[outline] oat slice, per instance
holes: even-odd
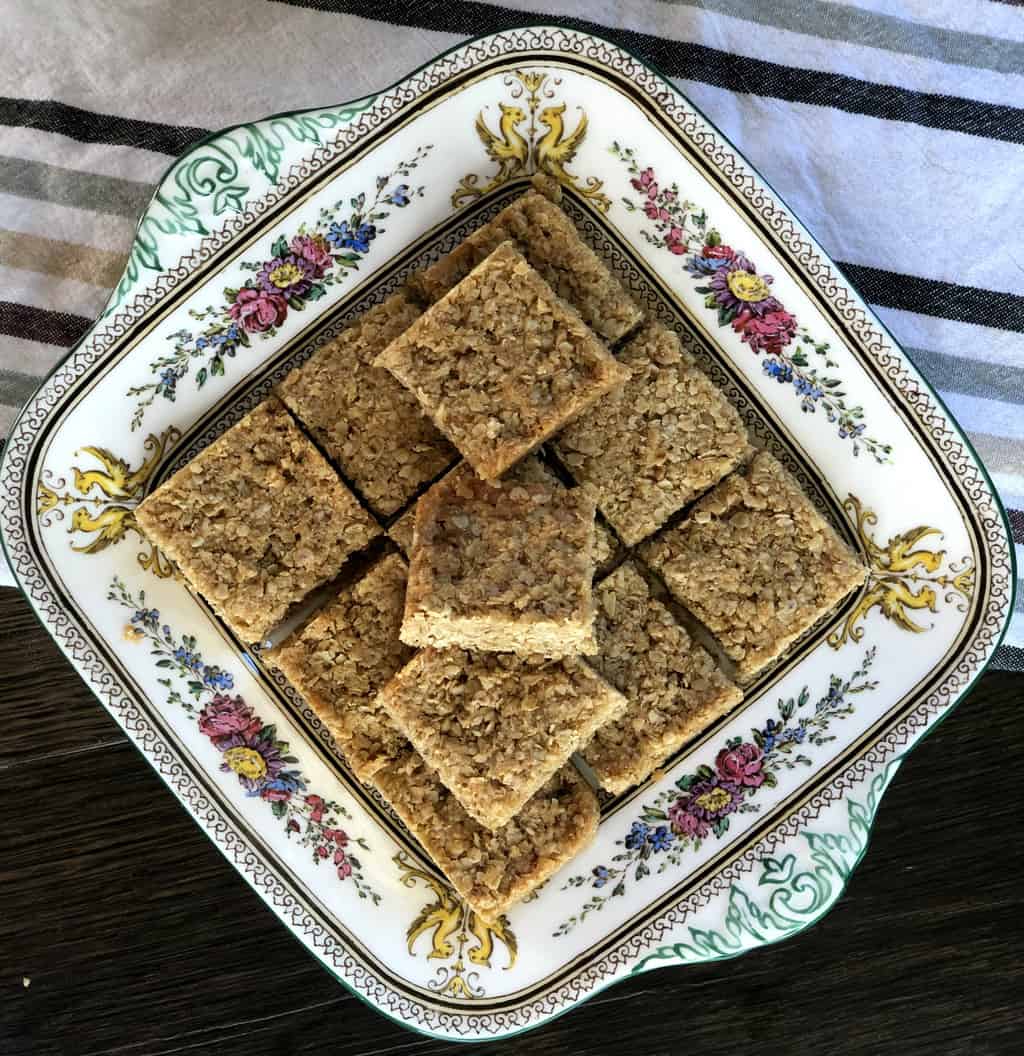
[[[595,794],[570,764],[563,767],[530,798],[518,815],[494,832],[482,826],[469,815],[417,752],[411,751],[377,771],[374,782],[414,836],[467,903],[485,921],[495,922],[514,904],[527,896],[593,840],[598,827],[599,809]]]
[[[797,482],[771,454],[761,450],[744,470],[731,475],[697,503],[686,520],[642,546],[641,557],[660,573],[671,593],[706,625],[736,664],[739,682],[749,682],[801,635],[864,580],[868,570],[805,496]]]
[[[279,668],[327,727],[357,778],[364,782],[408,747],[408,742],[376,699],[381,688],[412,658],[413,650],[401,642],[398,635],[404,607],[406,568],[400,556],[392,554],[377,562],[364,576],[343,588],[313,619],[264,656],[267,661]]]
[[[594,506],[582,491],[548,484],[515,484],[494,488],[469,472],[453,472],[432,488],[417,504],[402,639],[409,644],[511,652],[555,657],[586,652],[593,646],[593,568]]]
[[[381,692],[380,703],[469,814],[487,829],[498,829],[521,810],[526,802],[603,724],[620,714],[628,702],[582,661],[575,659],[556,661],[495,653],[471,653],[458,649],[424,649]]]
[[[676,334],[654,322],[645,327],[617,357],[630,371],[630,381],[579,416],[555,437],[551,446],[576,480],[593,491],[599,508],[628,546],[633,546],[659,529],[669,517],[736,468],[750,452],[747,431],[734,407],[681,347]]]
[[[386,368],[416,396],[423,408],[483,478],[493,482],[570,420],[627,379],[628,371],[612,357],[600,340],[526,261],[510,241],[500,246],[384,351],[374,363]]]
[[[282,404],[273,398],[258,406],[147,497],[134,513],[141,528],[177,565],[182,574],[246,643],[261,640],[308,592],[337,575],[348,555],[365,546],[381,529],[297,426]]]
[[[398,511],[425,482],[432,479],[457,459],[457,452],[422,411],[413,395],[387,371],[372,365],[377,356],[422,314],[403,294],[396,294],[369,311],[295,370],[277,387],[277,393],[378,514],[385,518]]]
[[[642,319],[641,310],[599,257],[582,241],[574,224],[558,205],[535,191],[529,191],[472,234],[449,254],[416,276],[412,285],[429,303],[439,300],[460,282],[480,263],[504,242],[512,240],[531,265],[561,298],[573,307],[592,330],[607,341],[614,342],[632,330]]]
[[[592,666],[627,698],[628,704],[619,717],[599,729],[581,753],[607,792],[620,793],[643,781],[673,753],[742,700],[742,692],[723,675],[708,652],[692,640],[664,606],[654,598],[632,560],[627,560],[596,588],[598,654],[588,659]]]

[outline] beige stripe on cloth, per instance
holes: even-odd
[[[125,255],[89,246],[18,232],[0,230],[0,265],[46,274],[56,277],[72,279],[110,290],[118,282],[125,264]]]

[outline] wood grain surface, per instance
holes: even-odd
[[[1022,1051],[1024,980],[1021,865],[1024,678],[990,672],[903,766],[882,803],[869,852],[837,907],[823,922],[787,942],[718,964],[663,969],[618,985],[560,1019],[527,1035],[485,1045],[456,1046],[418,1036],[388,1021],[342,988],[277,921],[199,830],[92,696],[14,591],[0,592],[0,867],[0,1050],[5,1056],[194,1054],[375,1056],[483,1052],[494,1055],[756,1053],[844,1056],[848,1054],[1008,1054]]]

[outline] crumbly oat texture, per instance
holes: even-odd
[[[570,218],[545,194],[529,191],[472,234],[449,254],[415,277],[414,286],[417,293],[429,302],[439,300],[503,242],[512,240],[530,263],[560,297],[573,307],[589,327],[609,342],[617,341],[640,322],[642,313],[633,300],[596,254],[583,242]]]
[[[532,189],[559,207],[564,199],[562,185],[553,177],[543,172],[535,172],[530,181]]]
[[[427,649],[417,654],[382,691],[380,703],[462,805],[479,823],[494,831],[504,825],[569,757],[590,739],[597,728],[618,716],[626,706],[625,698],[578,658],[558,661],[496,653],[472,653],[458,649]]]
[[[603,574],[618,552],[619,544],[613,533],[599,520],[595,520],[593,560],[595,573],[598,578]]]
[[[182,573],[239,636],[249,642],[258,640],[283,619],[290,607],[337,573],[348,555],[366,545],[380,530],[309,440],[299,431],[286,409],[275,398],[262,403],[151,494],[136,510],[136,519],[147,536],[175,562]]]
[[[609,394],[564,429],[553,441],[555,451],[580,483],[594,490],[598,506],[628,546],[635,545],[662,526],[672,514],[738,466],[748,451],[747,432],[736,410],[682,348],[676,334],[652,322],[617,357],[630,369],[630,379],[621,390]]]
[[[566,305],[508,241],[500,246],[384,351],[374,363],[389,370],[414,393],[425,410],[484,479],[494,481],[554,432],[628,378],[628,371],[616,361],[573,309]]]
[[[378,691],[412,658],[413,650],[401,642],[398,636],[404,604],[406,577],[405,563],[394,553],[376,563],[365,576],[348,585],[307,624],[266,655],[266,659],[280,669],[325,724],[358,779],[365,782],[385,763],[393,761],[409,744],[377,702]]]
[[[410,645],[453,646],[556,657],[590,651],[593,645],[593,566],[594,504],[581,490],[543,484],[490,485],[467,471],[454,471],[433,487],[418,501],[401,638]]]
[[[565,487],[551,468],[535,454],[528,456],[506,473],[496,486],[504,488],[518,484],[547,484],[554,487]],[[599,520],[595,520],[593,557],[595,569],[600,573],[610,562],[618,550],[618,542],[612,532]],[[407,557],[411,552],[417,504],[413,503],[388,529],[387,534]],[[474,474],[468,463],[462,462],[450,472]]]
[[[591,842],[597,831],[599,808],[595,795],[571,765],[564,766],[539,789],[516,816],[495,832],[485,829],[469,815],[418,754],[412,751],[377,772],[374,781],[414,836],[478,916],[492,922],[536,888]]]
[[[741,701],[743,693],[720,672],[711,656],[689,636],[661,603],[651,596],[647,583],[629,560],[596,587],[598,654],[587,660],[629,700],[626,710],[616,719],[600,728],[581,753],[606,790],[617,794],[643,781],[673,752]]]
[[[733,474],[697,503],[687,520],[646,544],[640,553],[662,576],[670,591],[708,627],[737,665],[738,680],[748,682],[865,578],[867,570],[806,497],[795,480],[769,452],[760,451],[745,470]]]
[[[456,460],[458,454],[420,408],[414,396],[387,371],[372,365],[375,358],[422,313],[401,293],[372,309],[283,380],[276,392],[378,513],[387,517],[402,507],[418,488]]]

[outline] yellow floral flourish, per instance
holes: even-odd
[[[146,493],[147,486],[169,447],[180,438],[180,431],[171,426],[159,436],[149,435],[143,445],[147,455],[136,469],[104,447],[84,446],[79,453],[88,455],[98,463],[98,468],[81,469],[72,466],[73,488],[67,488],[66,480],[45,472],[37,487],[37,515],[45,526],[54,519],[63,520],[65,507],[75,507],[70,513],[68,533],[84,540],[70,545],[77,552],[91,554],[120,543],[130,533],[137,535],[146,545],[137,558],[143,568],[162,578],[173,575],[173,567],[163,554],[144,537],[135,520],[135,509]]]
[[[909,632],[920,633],[930,628],[912,619],[910,613],[917,611],[937,612],[940,595],[947,604],[957,602],[962,612],[973,595],[975,566],[971,557],[965,557],[957,562],[945,563],[945,550],[933,550],[920,544],[930,536],[942,536],[938,529],[921,524],[891,537],[884,546],[876,542],[870,529],[877,523],[877,514],[863,507],[859,499],[850,494],[843,505],[853,518],[857,534],[868,558],[870,571],[862,593],[841,627],[828,637],[829,644],[837,649],[848,641],[859,642],[865,633],[861,623],[875,607],[887,618]]]
[[[223,758],[230,770],[239,775],[255,781],[264,777],[267,773],[267,767],[266,762],[261,754],[255,750],[244,746],[228,748],[223,754]]]
[[[451,198],[453,206],[458,207],[489,192],[515,178],[543,173],[562,186],[572,189],[601,212],[608,213],[612,200],[602,191],[603,181],[592,176],[584,178],[577,176],[568,169],[587,135],[588,117],[581,107],[573,129],[566,118],[567,104],[554,101],[561,78],[538,72],[515,71],[504,79],[511,99],[498,103],[497,129],[491,128],[483,110],[476,115],[475,130],[491,162],[498,166],[492,178],[482,181],[475,172],[465,175]]]
[[[426,904],[407,929],[407,941],[410,954],[414,954],[414,946],[422,934],[430,934],[430,949],[428,959],[449,962],[437,969],[438,980],[429,985],[443,995],[459,998],[483,997],[484,989],[479,983],[479,972],[473,970],[466,963],[489,969],[496,942],[504,946],[508,959],[506,970],[514,965],[517,954],[517,942],[504,915],[496,922],[485,922],[449,887],[427,872],[414,866],[405,853],[401,852],[392,859],[400,870],[402,885],[412,888],[420,881],[434,894],[434,900]]]

